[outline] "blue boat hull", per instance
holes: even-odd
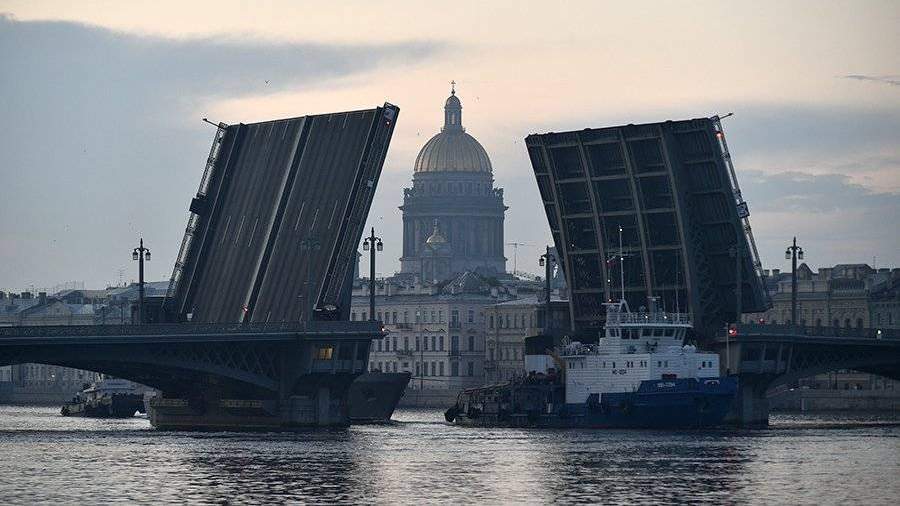
[[[558,385],[522,385],[512,384],[469,390],[460,394],[457,404],[446,413],[448,420],[461,425],[487,427],[586,428],[622,428],[677,429],[708,428],[720,425],[729,411],[737,390],[736,378],[728,378],[661,380],[644,381],[636,392],[593,395],[583,404],[567,404],[560,402],[564,397],[564,388]]]

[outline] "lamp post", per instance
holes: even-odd
[[[363,247],[364,251],[370,251],[370,270],[369,293],[369,298],[370,320],[375,321],[375,266],[376,250],[380,252],[383,250],[383,243],[381,238],[375,236],[374,227],[371,227],[371,236],[364,240]]]
[[[803,260],[804,256],[803,249],[797,245],[796,236],[793,239],[792,245],[788,246],[785,252],[785,259],[792,259],[791,284],[791,321],[793,325],[797,326],[797,259]]]
[[[307,300],[306,304],[306,320],[308,323],[312,321],[312,318],[314,307],[312,292],[311,269],[313,251],[317,250],[321,248],[321,243],[315,238],[305,238],[300,241],[300,250],[306,252],[307,258],[305,259],[306,263],[306,296]]]
[[[735,290],[736,302],[736,315],[735,322],[736,324],[741,323],[742,305],[742,249],[738,244],[729,248],[729,255],[735,258],[736,274],[736,286]]]
[[[544,327],[545,331],[545,335],[548,335],[551,328],[551,286],[550,279],[552,271],[552,264],[556,262],[556,257],[550,252],[550,246],[546,246],[546,253],[539,257],[539,266],[545,266],[545,300],[546,304],[545,313],[545,323]]]
[[[149,249],[144,247],[142,238],[140,238],[139,247],[134,248],[132,257],[134,261],[138,261],[139,279],[139,293],[138,316],[138,324],[144,324],[144,298],[145,294],[144,285],[144,262],[151,260],[151,253]]]

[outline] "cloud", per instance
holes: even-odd
[[[900,76],[894,75],[879,75],[873,76],[858,74],[849,74],[840,77],[846,79],[877,82],[893,86],[900,86]]]
[[[323,86],[340,79],[388,69],[401,71],[442,52],[443,45],[429,41],[368,45],[285,43],[233,36],[174,39],[130,34],[72,22],[20,22],[9,16],[0,16],[0,154],[0,287],[47,286],[77,276],[92,285],[116,279],[120,266],[132,278],[132,267],[123,254],[141,233],[156,249],[149,276],[157,280],[169,277],[187,216],[187,204],[198,183],[213,134],[212,128],[200,122],[216,102],[226,98],[267,94]],[[380,105],[384,97],[378,96],[346,108]],[[283,118],[328,110],[284,110]],[[247,118],[210,118],[230,124]]]

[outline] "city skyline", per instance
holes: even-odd
[[[811,266],[877,262],[872,267],[900,265],[900,238],[881,225],[885,217],[900,216],[900,152],[895,139],[900,123],[894,58],[900,43],[895,29],[898,11],[886,2],[848,11],[845,4],[816,4],[817,17],[803,18],[804,4],[750,8],[711,4],[663,4],[651,12],[614,6],[573,4],[559,12],[494,4],[477,9],[459,3],[444,16],[424,15],[429,6],[402,6],[413,15],[393,18],[389,9],[357,6],[348,18],[342,10],[293,13],[293,5],[258,10],[249,25],[241,8],[154,9],[139,18],[114,5],[85,7],[0,2],[0,52],[15,71],[4,75],[0,89],[13,99],[4,105],[2,150],[9,155],[0,168],[5,217],[0,228],[0,287],[17,289],[50,286],[75,278],[93,288],[117,281],[119,268],[134,277],[129,255],[141,234],[154,252],[147,279],[168,279],[213,132],[200,118],[231,123],[374,106],[388,99],[402,111],[366,229],[373,225],[386,242],[376,271],[386,275],[400,269],[402,189],[410,185],[415,154],[440,127],[443,101],[454,79],[465,108],[467,130],[484,145],[495,168],[496,186],[507,189],[507,241],[532,244],[518,250],[517,268],[538,273],[537,258],[550,237],[524,147],[525,134],[736,112],[724,124],[765,268],[784,268],[783,247],[797,234]],[[242,72],[224,70],[235,62]],[[603,19],[596,31],[590,19]]]

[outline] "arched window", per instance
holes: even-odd
[[[846,328],[850,328],[851,324],[851,320],[848,318],[846,318],[844,322],[844,327]]]
[[[856,323],[856,325],[857,329],[862,330],[863,328],[863,319],[861,318],[857,318]]]

